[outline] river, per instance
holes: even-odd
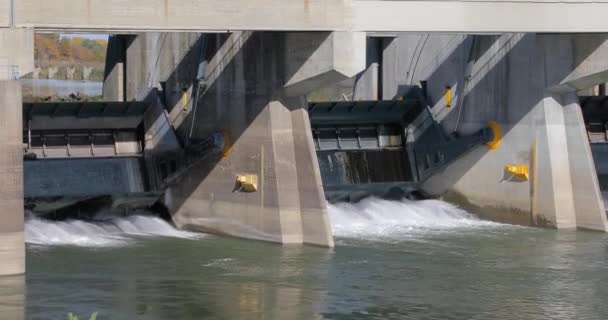
[[[23,87],[24,94],[28,94],[36,97],[55,96],[65,97],[71,94],[78,94],[90,97],[100,96],[102,95],[103,83],[94,81],[61,80],[47,79],[21,79],[20,81]]]
[[[162,220],[150,216],[106,217],[98,222],[49,222],[28,218],[26,224],[27,244],[27,267],[25,305],[27,319],[66,319],[68,311],[83,317],[97,311],[100,320],[169,319],[608,319],[608,236],[600,233],[560,231],[513,226],[482,221],[468,213],[441,201],[399,202],[369,199],[356,204],[330,205],[329,211],[337,246],[331,250],[307,246],[287,246],[178,231]],[[11,283],[11,277],[0,283]]]

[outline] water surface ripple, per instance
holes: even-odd
[[[27,290],[18,291],[5,289],[16,280],[0,280],[0,292],[25,292],[25,308],[28,319],[64,319],[69,310],[83,316],[97,310],[100,319],[466,319],[608,319],[608,236],[600,233],[557,231],[510,226],[483,221],[456,207],[440,201],[398,202],[369,199],[356,204],[331,205],[329,210],[337,245],[333,250],[304,246],[285,246],[213,236],[192,237],[153,221],[138,221],[141,217],[119,219],[90,224],[79,222],[52,223],[33,220],[27,222]],[[5,307],[0,303],[0,318]]]

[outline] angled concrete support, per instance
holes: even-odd
[[[519,224],[545,226],[561,229],[584,229],[607,231],[606,212],[580,106],[575,91],[603,81],[606,67],[600,53],[606,50],[606,37],[601,35],[559,35],[513,34],[493,38],[475,40],[479,43],[473,51],[475,63],[472,69],[470,81],[466,87],[464,103],[447,113],[441,103],[441,92],[430,85],[429,96],[435,114],[444,114],[443,124],[446,129],[465,133],[483,126],[490,120],[497,121],[503,129],[501,148],[491,151],[485,148],[472,152],[427,181],[423,186],[427,191],[436,194],[448,193],[446,197],[467,206],[475,212],[495,220]],[[429,81],[441,82],[459,78],[457,68],[452,67],[466,61],[458,51],[464,47],[464,40],[428,77]],[[504,170],[507,165],[528,165],[530,174],[528,179],[518,179]],[[435,44],[429,43],[427,47],[433,48]]]
[[[23,159],[22,122],[22,105],[21,86],[18,81],[0,81],[0,100],[2,104],[0,111],[0,182],[0,212],[2,212],[2,223],[0,223],[0,275],[20,274],[25,272],[24,218],[23,195]]]
[[[231,34],[216,51],[216,56],[210,59],[204,81],[207,86],[198,98],[197,104],[185,111],[185,108],[173,109],[171,116],[181,121],[174,121],[179,135],[195,141],[218,131],[225,132],[226,149],[222,155],[196,166],[182,179],[168,190],[165,201],[178,227],[241,237],[283,243],[303,243],[329,247],[334,245],[327,214],[327,210],[307,112],[305,94],[322,86],[352,77],[365,68],[365,35],[350,33],[286,33],[242,32]],[[255,175],[257,179],[257,191],[245,193],[236,182],[236,175]]]

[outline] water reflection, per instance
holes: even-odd
[[[144,319],[148,320],[175,319],[319,319],[321,304],[325,301],[328,263],[333,253],[327,249],[297,246],[285,246],[209,236],[199,240],[161,239],[143,239],[135,245],[117,248],[99,249],[67,247],[28,248],[28,309],[33,319],[63,319],[68,311],[83,316],[99,311],[99,319]],[[63,310],[51,309],[48,305],[64,306]]]
[[[25,276],[0,276],[0,316],[3,319],[20,320],[25,319]]]

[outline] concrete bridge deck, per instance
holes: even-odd
[[[0,0],[0,27],[32,27],[39,31],[68,32],[115,32],[188,31],[192,32],[254,30],[301,31],[419,32],[456,32],[473,33],[496,32],[608,32],[608,21],[604,18],[608,8],[608,0],[534,0],[482,0],[478,1],[464,0],[446,1],[442,0],[247,0],[90,0]]]

